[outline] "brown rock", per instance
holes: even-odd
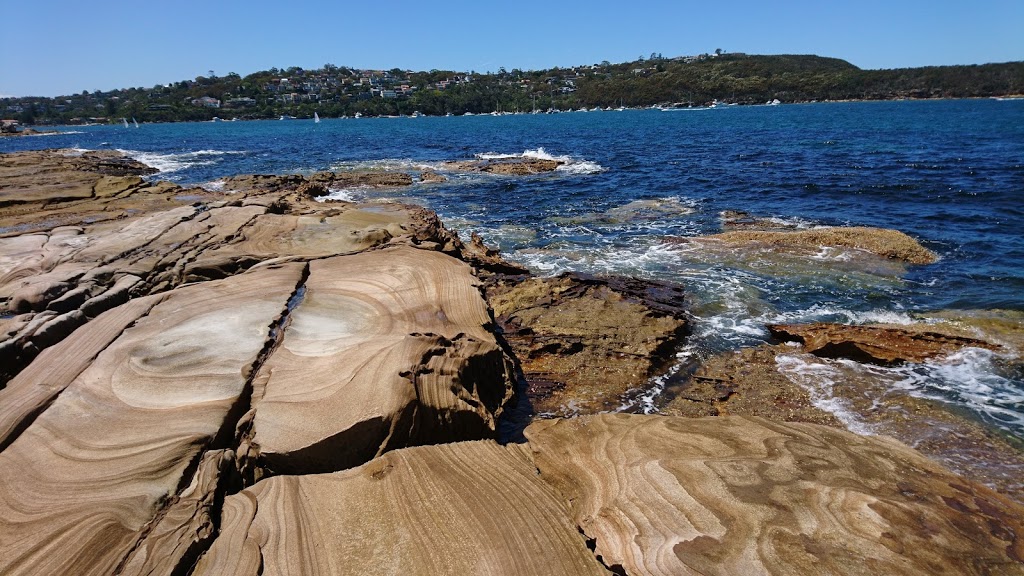
[[[195,575],[320,574],[524,575],[548,575],[607,574],[567,516],[566,506],[538,476],[527,452],[515,444],[503,447],[487,440],[396,450],[355,469],[331,474],[273,477],[226,499],[221,535],[196,567]]]
[[[919,244],[916,240],[896,230],[865,227],[827,227],[806,230],[786,231],[773,231],[745,230],[728,232],[687,240],[698,242],[717,242],[732,245],[750,244],[774,247],[780,249],[815,249],[822,246],[849,248],[866,251],[886,258],[898,260],[913,264],[928,264],[937,261],[937,256]]]
[[[906,374],[882,371],[876,367],[847,362],[836,362],[795,351],[791,346],[762,346],[717,355],[706,361],[684,385],[664,391],[664,395],[672,398],[662,413],[690,417],[728,415],[758,416],[777,421],[793,421],[817,423],[888,435],[916,449],[955,472],[992,488],[1024,505],[1024,453],[1012,439],[941,402],[910,396],[899,384]],[[833,414],[817,406],[828,406],[830,411],[839,409],[842,422]]]
[[[136,547],[122,563],[124,567],[118,574],[126,575],[179,574],[192,568],[201,553],[207,549],[215,536],[219,510],[218,496],[222,495],[224,488],[222,483],[232,461],[233,453],[228,450],[215,450],[204,453],[196,471],[190,482],[172,502]]]
[[[564,275],[557,278],[528,280],[515,284],[499,283],[489,288],[488,296],[504,335],[519,359],[528,384],[527,392],[536,412],[561,414],[590,413],[618,407],[625,391],[642,385],[668,362],[684,334],[687,326],[681,307],[682,291],[680,287],[628,279],[600,279],[576,275]]]
[[[900,327],[877,325],[857,326],[823,323],[805,324],[779,324],[766,326],[774,338],[802,343],[807,351],[818,356],[829,358],[846,358],[858,361],[886,365],[898,364],[906,362],[922,362],[930,358],[951,353],[967,346],[998,350],[996,346],[980,340],[928,331],[916,330]]]
[[[299,195],[311,198],[315,198],[328,195],[329,191],[324,184],[317,182],[305,182],[307,183],[300,184],[296,190]]]
[[[1024,574],[1022,547],[1024,508],[986,488],[956,476],[892,439],[859,436],[835,428],[801,423],[777,423],[758,418],[726,417],[700,419],[605,414],[569,420],[537,421],[525,430],[540,475],[569,503],[572,519],[593,543],[604,564],[627,574],[867,574]]]
[[[560,161],[536,159],[517,159],[511,160],[489,161],[480,168],[483,172],[499,174],[521,176],[549,172],[554,171],[564,163]]]
[[[775,364],[776,354],[789,351],[782,347],[762,346],[717,355],[706,361],[676,390],[666,391],[674,397],[663,410],[663,414],[693,417],[734,415],[757,416],[778,421],[808,422],[842,427],[841,423],[830,413],[815,407],[809,392],[780,373]]]
[[[333,182],[334,186],[350,187],[355,186],[368,186],[377,188],[388,187],[401,187],[413,185],[413,180],[411,175],[399,172],[341,172],[339,173],[334,173]]]
[[[430,170],[426,170],[420,173],[420,181],[426,183],[441,183],[447,181],[447,177]]]
[[[798,227],[795,224],[789,223],[776,218],[769,218],[754,216],[744,211],[732,210],[725,210],[720,213],[720,217],[722,221],[723,228],[727,231],[745,230],[750,231],[767,231],[794,230]]]
[[[312,262],[303,300],[293,312],[282,345],[264,365],[269,379],[255,394],[251,458],[259,458],[260,466],[279,473],[313,473],[353,467],[395,447],[494,436],[496,418],[513,391],[512,367],[489,331],[490,318],[485,303],[467,265],[441,253],[402,247]]]
[[[501,257],[498,250],[485,245],[482,238],[476,233],[472,231],[469,243],[463,246],[462,252],[465,258],[479,270],[485,270],[493,273],[509,275],[524,275],[529,274],[529,270],[519,265],[508,262]]]
[[[247,377],[257,365],[274,325],[299,281],[302,265],[271,267],[229,279],[176,290],[102,350],[33,421],[0,454],[0,573],[112,574],[143,538],[168,503],[180,497],[203,450],[221,436],[232,437],[239,403],[248,395]],[[163,525],[158,533],[174,530]]]
[[[552,172],[565,163],[561,161],[520,157],[508,158],[446,162],[444,166],[446,170],[464,172],[481,172],[497,174],[518,176]]]

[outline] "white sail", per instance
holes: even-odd
[[[317,112],[314,112],[314,121],[315,123],[319,123],[320,121],[320,117],[319,117]]]
[[[139,124],[135,118],[133,116],[132,121],[133,122],[135,128],[139,128]]]
[[[124,128],[128,128],[129,126],[126,118],[122,118]]]

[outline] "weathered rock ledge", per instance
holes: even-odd
[[[803,230],[753,230],[741,229],[695,238],[677,239],[681,242],[714,243],[732,246],[752,246],[767,247],[779,250],[816,250],[821,246],[861,250],[885,258],[906,262],[910,264],[929,264],[937,261],[937,256],[906,234],[895,230],[866,227],[823,227]]]
[[[511,409],[517,379],[559,381],[547,398],[552,412],[604,410],[653,373],[686,333],[680,287],[584,276],[532,279],[474,238],[466,245],[428,210],[396,204],[319,203],[312,198],[334,185],[400,186],[407,178],[375,175],[253,176],[230,179],[221,193],[142,179],[142,168],[118,155],[50,151],[0,156],[0,507],[0,574],[616,574],[1024,573],[1024,507],[980,485],[954,475],[898,442],[821,426],[736,417],[699,418],[611,415],[533,422],[523,444],[497,445],[498,420]]]
[[[822,323],[805,324],[768,324],[767,328],[773,337],[782,341],[800,342],[807,352],[826,358],[847,358],[858,361],[886,365],[901,364],[907,362],[922,362],[928,359],[954,352],[966,346],[996,350],[997,346],[979,339],[943,333],[925,329],[880,325],[849,325]]]

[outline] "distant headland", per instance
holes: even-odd
[[[113,123],[132,118],[141,122],[196,121],[222,119],[252,119],[412,115],[453,115],[491,113],[538,113],[570,110],[661,106],[682,107],[718,104],[753,104],[821,101],[993,97],[1003,97],[1024,94],[1024,62],[865,71],[843,60],[810,55],[751,55],[719,51],[691,56],[667,57],[655,53],[631,62],[613,64],[609,62],[533,71],[500,68],[497,72],[455,71],[367,70],[327,64],[317,70],[273,68],[243,76],[232,72],[220,77],[211,70],[207,76],[148,88],[138,87],[54,97],[0,98],[0,117],[27,125]]]

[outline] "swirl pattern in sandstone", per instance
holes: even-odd
[[[246,381],[268,339],[271,326],[282,314],[302,275],[303,265],[266,267],[228,279],[175,290],[106,347],[0,455],[0,574],[112,574],[124,565],[137,542],[142,542],[157,514],[187,486],[203,450],[225,433],[230,440],[235,425],[231,415],[240,399],[247,400]],[[83,327],[82,339],[102,323],[92,322]],[[157,535],[175,531],[165,524],[157,528]],[[188,492],[181,495],[202,500],[203,496]]]
[[[254,401],[253,448],[258,450],[263,466],[275,472],[300,473],[332,471],[360,464],[389,449],[413,444],[483,437],[493,434],[496,416],[512,392],[510,364],[489,331],[490,315],[469,266],[447,255],[405,247],[312,261],[303,299],[292,314],[281,345],[264,366],[265,392]]]
[[[993,491],[957,477],[903,445],[883,437],[861,437],[845,431],[813,424],[773,422],[757,418],[725,417],[695,419],[607,414],[570,420],[537,421],[525,430],[542,478],[552,484],[570,504],[573,519],[596,545],[596,552],[609,567],[620,566],[627,574],[780,574],[948,575],[1024,573],[1024,508]]]
[[[462,575],[485,576],[489,575],[560,576],[607,573],[585,546],[585,541],[568,519],[566,507],[538,477],[527,452],[519,446],[500,446],[490,440],[395,450],[355,469],[330,474],[273,477],[226,499],[221,534],[193,572],[198,576],[321,574]]]

